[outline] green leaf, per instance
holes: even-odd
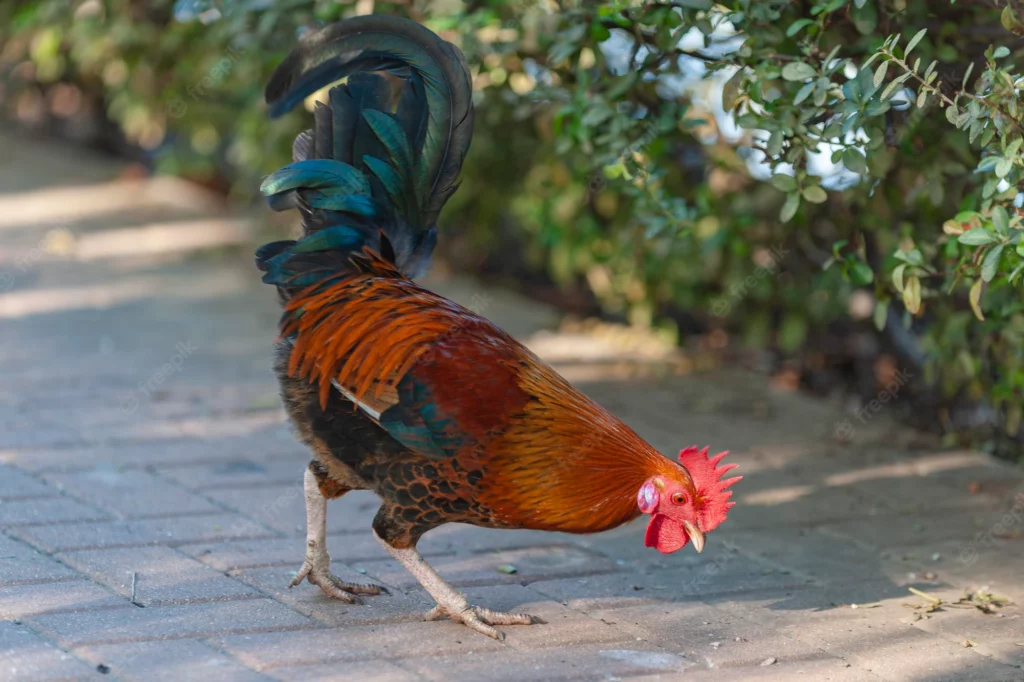
[[[958,239],[959,243],[975,246],[989,244],[993,243],[997,241],[993,235],[982,228],[973,228],[963,233]]]
[[[1012,168],[1012,160],[1004,158],[998,161],[995,166],[995,173],[997,177],[1001,179],[1008,175]]]
[[[893,284],[896,290],[902,293],[904,286],[904,273],[907,266],[906,264],[901,264],[894,269],[892,275]]]
[[[812,81],[803,85],[794,98],[793,103],[794,105],[798,105],[804,101],[816,89],[816,83]]]
[[[875,326],[878,331],[883,331],[886,325],[889,302],[887,301],[877,301],[873,313],[873,321]]]
[[[1009,56],[1011,52],[1006,46],[1000,46],[996,48],[993,54],[993,59],[1000,59]]]
[[[1001,25],[1007,30],[1012,32],[1019,27],[1019,23],[1011,6],[1008,3],[1001,13]]]
[[[858,286],[866,286],[874,280],[874,274],[870,266],[866,263],[862,261],[855,261],[849,269],[849,274],[851,282]]]
[[[807,18],[803,18],[795,21],[786,29],[786,37],[793,37],[801,30],[806,27],[815,23],[813,20]]]
[[[908,57],[910,53],[917,44],[923,39],[927,32],[927,28],[920,30],[909,42],[906,47],[904,51],[904,60]]]
[[[788,81],[802,81],[814,77],[817,73],[813,67],[803,62],[789,62],[782,70],[782,78]]]
[[[726,82],[723,87],[722,96],[722,104],[724,112],[731,112],[734,108],[740,93],[740,89],[744,76],[745,67],[740,67]]]
[[[770,181],[772,185],[781,191],[786,192],[794,192],[797,188],[797,184],[795,179],[793,176],[783,173],[777,173],[771,177]]]
[[[983,281],[990,282],[994,277],[997,272],[1004,246],[1000,244],[993,247],[986,255],[982,263],[981,276]]]
[[[1003,236],[1007,236],[1009,232],[1009,216],[1005,208],[1001,206],[994,206],[992,213],[992,221],[998,233]]]
[[[963,77],[962,84],[962,88],[965,89],[968,81],[973,71],[974,65],[973,61],[968,64]]]
[[[979,279],[972,286],[969,293],[969,299],[970,305],[977,319],[982,321],[986,320],[980,306],[980,302],[982,291],[984,285],[983,281]]]
[[[992,155],[984,158],[978,163],[977,170],[983,172],[994,170],[996,164],[1000,161],[1001,157]]]
[[[885,79],[889,65],[889,61],[883,61],[875,70],[872,82],[875,88],[879,87]]]
[[[903,84],[912,74],[908,72],[891,81],[883,91],[880,97],[881,100],[886,100],[894,94],[898,89],[902,89]]]
[[[921,290],[919,277],[914,276],[909,277],[903,290],[903,301],[906,308],[911,314],[915,315],[920,311],[921,299]]]
[[[878,19],[878,13],[874,3],[867,3],[860,7],[856,7],[850,12],[850,16],[856,30],[862,35],[869,35],[873,33],[877,27]]]
[[[808,201],[812,203],[819,204],[824,203],[828,198],[827,193],[820,186],[814,185],[806,186],[802,191],[803,197]]]
[[[959,111],[955,105],[949,105],[946,109],[946,117],[948,121],[956,126],[959,118]]]
[[[780,220],[784,223],[789,222],[794,216],[800,204],[800,194],[797,192],[792,192],[787,195],[786,199],[780,211]]]
[[[942,228],[944,233],[951,236],[958,236],[964,233],[964,228],[958,221],[950,219],[952,220],[947,220],[943,223]]]
[[[842,152],[842,161],[845,167],[851,171],[860,174],[866,173],[867,168],[865,158],[860,151],[853,148],[848,148]]]

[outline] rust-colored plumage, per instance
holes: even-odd
[[[450,494],[429,495],[438,480],[427,480],[422,466],[403,485],[424,487],[426,495],[405,494],[395,481],[373,483],[393,493],[402,512],[410,505],[430,513],[434,521],[458,520],[499,527],[516,527],[582,533],[606,530],[639,516],[635,494],[646,479],[660,474],[689,482],[687,471],[658,453],[622,422],[576,390],[534,354],[484,318],[409,281],[374,253],[363,253],[354,272],[328,285],[302,290],[289,301],[281,335],[293,338],[287,373],[315,386],[321,411],[328,408],[335,382],[381,426],[381,436],[398,440],[406,449],[397,459],[412,464],[451,458],[454,464],[444,487]],[[445,501],[470,498],[478,508],[476,516],[459,507],[453,518],[445,518]],[[436,464],[425,472],[441,474]]]
[[[353,259],[359,267],[352,275],[327,285],[314,285],[296,294],[286,306],[287,313],[281,332],[283,336],[296,335],[288,366],[289,375],[302,378],[318,386],[321,407],[326,406],[333,379],[359,400],[370,398],[377,400],[394,392],[396,382],[430,346],[430,342],[457,327],[467,312],[435,294],[416,286],[375,253],[368,250]],[[409,323],[415,313],[415,324]]]

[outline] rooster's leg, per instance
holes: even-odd
[[[496,629],[493,625],[527,625],[538,622],[529,614],[496,612],[482,607],[472,606],[464,595],[447,583],[423,558],[414,546],[402,549],[393,546],[379,535],[375,529],[375,535],[387,552],[401,563],[436,601],[437,605],[426,614],[425,620],[436,620],[446,616],[494,639],[502,640],[506,637],[501,630]]]
[[[326,506],[328,497],[336,499],[348,491],[331,482],[322,467],[314,460],[306,470],[304,480],[304,488],[307,517],[307,548],[304,563],[290,584],[290,588],[300,584],[304,579],[320,587],[328,596],[336,598],[348,603],[356,603],[355,594],[378,595],[388,591],[379,585],[351,583],[340,580],[329,572],[331,558],[326,549]]]

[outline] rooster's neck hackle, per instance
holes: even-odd
[[[680,467],[660,454],[631,429],[603,408],[573,388],[551,368],[524,350],[523,368],[518,383],[532,399],[493,446],[489,470],[500,484],[486,489],[483,497],[503,514],[510,525],[574,532],[597,532],[617,526],[639,516],[635,495],[650,476],[679,474]]]

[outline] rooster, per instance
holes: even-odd
[[[709,458],[707,449],[685,448],[675,462],[661,455],[622,422],[574,388],[534,354],[485,318],[412,282],[425,271],[436,242],[438,213],[453,191],[472,135],[471,81],[460,51],[417,23],[392,17],[364,16],[340,22],[307,37],[278,67],[265,90],[271,116],[281,115],[312,94],[343,78],[314,109],[314,127],[295,138],[292,163],[266,178],[261,188],[273,209],[298,208],[303,220],[303,237],[261,246],[256,255],[265,282],[277,286],[284,307],[275,365],[287,414],[314,456],[305,473],[307,557],[291,586],[307,580],[330,596],[348,602],[384,591],[380,586],[344,582],[331,574],[326,542],[326,503],[356,489],[374,491],[382,500],[372,530],[387,552],[405,566],[437,603],[426,619],[449,618],[496,639],[505,637],[495,626],[534,623],[528,614],[496,612],[471,604],[424,561],[415,546],[425,532],[451,521],[491,528],[596,533],[649,514],[645,544],[667,554],[690,544],[701,552],[706,534],[725,520],[734,479],[720,480],[734,465],[718,466],[726,452]]]

